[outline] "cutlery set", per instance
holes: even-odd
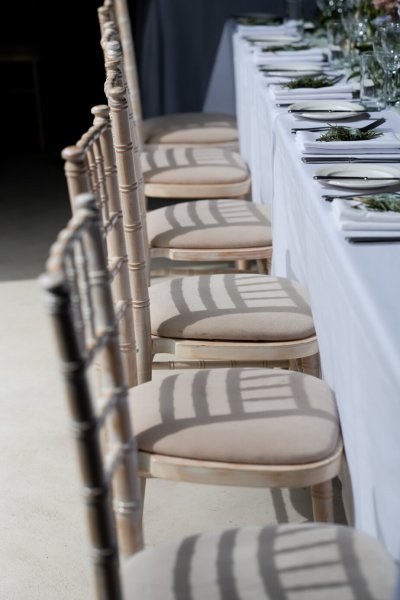
[[[319,164],[342,163],[350,163],[373,164],[385,164],[392,163],[400,165],[400,156],[396,158],[390,157],[392,158],[375,158],[347,156],[331,156],[327,157],[315,156],[309,156],[301,158],[302,162],[306,164]]]

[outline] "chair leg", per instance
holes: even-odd
[[[269,273],[268,260],[266,259],[260,259],[256,261],[257,263],[257,267],[258,273],[267,275]]]
[[[307,374],[312,375],[319,378],[321,377],[320,366],[319,353],[311,356],[301,358],[300,360],[303,373]]]
[[[248,271],[250,268],[250,262],[246,260],[240,260],[236,261],[236,267],[238,271]]]
[[[333,492],[332,480],[311,486],[311,493],[313,510],[314,520],[316,522],[325,522],[330,523],[334,522]]]
[[[141,512],[142,524],[143,522],[144,507],[146,484],[147,480],[146,476],[140,476],[139,480],[141,496],[141,501],[142,503],[141,508]]]

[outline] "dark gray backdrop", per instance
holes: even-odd
[[[134,30],[140,31],[145,20],[141,39],[137,41],[143,109],[145,117],[174,112],[201,111],[203,104],[216,52],[225,21],[235,13],[268,12],[283,16],[285,8],[285,0],[149,0],[135,0],[130,7],[136,12],[132,16],[134,23]],[[315,0],[304,0],[306,16],[310,16],[315,10]],[[141,15],[137,21],[135,15]]]

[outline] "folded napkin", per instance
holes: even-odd
[[[326,56],[320,48],[311,48],[307,50],[292,51],[262,52],[261,48],[256,48],[253,54],[253,60],[256,64],[261,65],[272,63],[278,63],[282,61],[288,61],[293,62],[306,60],[313,63],[319,63],[326,62]]]
[[[311,88],[286,89],[280,85],[271,85],[270,91],[273,101],[277,102],[290,103],[312,100],[328,99],[331,100],[351,100],[353,97],[352,86],[345,85],[341,85],[315,89]]]
[[[286,96],[282,95],[274,97],[274,101],[281,103],[294,103],[296,102],[318,100],[322,97],[316,94],[311,93],[307,95],[294,95]],[[352,94],[346,93],[332,93],[332,94],[328,96],[327,95],[323,97],[324,99],[335,100],[352,100]]]
[[[355,200],[344,200],[337,198],[332,201],[332,213],[339,229],[349,231],[347,230],[366,231],[370,230],[395,231],[400,231],[400,213],[391,211],[383,212],[372,211]]]
[[[300,96],[304,97],[312,95],[312,96],[321,97],[321,99],[328,99],[333,94],[347,94],[351,99],[354,88],[352,84],[348,83],[339,82],[331,86],[316,88],[304,88],[288,89],[282,85],[274,85],[271,90],[271,92],[276,99],[290,99],[294,96]]]
[[[284,24],[280,25],[240,25],[240,23],[237,27],[237,31],[243,36],[255,37],[256,36],[274,36],[291,35],[298,39],[297,29],[295,25]]]
[[[400,152],[400,135],[386,130],[381,137],[370,140],[336,142],[334,141],[330,142],[316,141],[318,137],[327,132],[315,132],[301,131],[296,134],[296,144],[302,153],[348,155],[365,155],[373,153],[381,154]],[[333,112],[332,121],[336,118]]]

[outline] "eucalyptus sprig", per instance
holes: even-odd
[[[289,89],[308,88],[314,88],[329,87],[333,85],[335,80],[324,76],[314,77],[306,76],[297,78],[289,82],[282,84],[282,87]]]
[[[400,197],[395,194],[376,194],[376,195],[357,197],[357,202],[362,203],[354,206],[355,209],[360,209],[365,208],[372,211],[379,212],[388,212],[388,211],[400,213]]]
[[[341,141],[359,141],[372,140],[382,136],[384,132],[368,131],[362,131],[358,128],[347,127],[341,126],[331,126],[329,130],[325,133],[320,136],[316,141],[330,142]]]
[[[312,47],[308,44],[300,45],[285,44],[287,45],[283,45],[267,46],[263,47],[262,50],[263,53],[269,53],[269,52],[273,53],[283,51],[301,51],[308,50]]]

